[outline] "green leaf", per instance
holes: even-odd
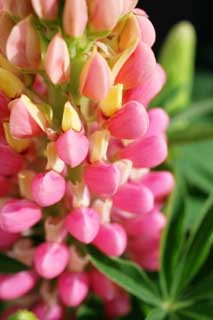
[[[193,101],[197,101],[212,97],[213,97],[213,73],[201,71],[198,71],[195,75],[193,93],[193,98],[192,96]]]
[[[161,304],[159,294],[154,284],[143,270],[133,263],[129,261],[118,258],[110,258],[106,256],[100,252],[95,248],[91,246],[88,246],[87,249],[91,259],[92,264],[104,274],[113,281],[123,288],[128,292],[133,295],[151,305],[157,306]]]
[[[195,284],[195,285],[188,289],[184,295],[185,298],[187,299],[191,299],[195,302],[196,301],[205,300],[203,299],[213,300],[213,272],[211,272],[208,276],[204,277],[200,282]]]
[[[179,312],[184,316],[188,316],[190,320],[212,320],[213,314],[213,303],[204,303],[202,304],[197,304],[192,306],[192,307],[185,309]]]
[[[160,278],[161,288],[163,292],[164,296],[168,296],[172,282],[175,276],[175,271],[178,261],[181,248],[184,238],[184,224],[185,204],[184,200],[185,192],[185,185],[181,176],[177,171],[176,176],[176,187],[171,197],[167,207],[167,215],[168,219],[166,228],[164,232],[162,243],[161,252],[161,259]]]
[[[21,271],[29,269],[27,268],[29,267],[16,260],[9,257],[2,253],[0,253],[0,273],[15,273]]]
[[[13,315],[10,316],[8,320],[38,320],[38,318],[32,313],[26,310],[22,310],[20,311],[19,311]]]
[[[145,320],[164,320],[166,318],[167,314],[165,310],[159,309],[155,309],[149,313]]]

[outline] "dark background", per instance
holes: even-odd
[[[198,68],[206,69],[213,71],[213,10],[210,9],[210,4],[213,4],[213,0],[169,0],[171,1],[163,0],[142,0],[144,1],[139,1],[138,6],[144,9],[149,15],[151,20],[155,27],[157,35],[157,40],[154,49],[156,53],[158,52],[160,45],[165,37],[169,29],[177,22],[184,20],[188,20],[192,22],[195,26],[198,38],[197,55],[197,59],[196,63]]]

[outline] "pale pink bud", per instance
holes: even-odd
[[[123,0],[115,0],[117,1],[111,0],[104,1],[102,0],[88,0],[89,14],[89,22],[92,30],[98,32],[109,30],[113,28],[116,24],[123,11]]]
[[[104,307],[105,312],[107,315],[109,317],[114,319],[115,318],[121,317],[126,315],[130,312],[131,306],[131,302],[129,297],[127,293],[123,292],[120,293],[120,294],[116,296],[113,300],[105,302]]]
[[[51,170],[45,173],[41,173],[37,175],[33,178],[32,185],[32,194],[33,200],[37,203],[42,207],[45,207],[50,206],[60,201],[63,197],[65,193],[66,185],[65,179],[58,173]]]
[[[135,50],[122,67],[118,74],[116,78],[116,83],[120,83],[124,84],[126,90],[137,86],[141,84],[147,80],[154,71],[156,64],[156,62],[154,54],[150,48],[149,46],[142,42],[140,42],[136,48]]]
[[[26,96],[22,95],[22,96],[16,99],[11,101],[9,105],[11,109],[9,125],[10,125],[10,132],[13,137],[22,139],[26,138],[29,138],[40,135],[44,132],[43,131],[41,127],[33,117],[30,112],[31,106],[35,105],[31,103],[29,99],[25,99]]]
[[[53,20],[57,18],[58,12],[58,0],[31,0],[33,7],[36,13],[39,17],[40,18],[47,20]]]
[[[114,223],[109,224],[101,225],[98,234],[93,242],[94,245],[100,250],[104,253],[109,256],[115,257],[119,256],[123,254],[126,248],[127,242],[127,238],[126,233],[122,226],[118,224]]]
[[[168,152],[167,143],[164,137],[160,136],[148,136],[150,137],[145,137],[141,139],[139,139],[125,147],[124,149],[120,151],[120,157],[122,158],[126,158],[132,161],[133,162],[133,166],[137,168],[151,168],[156,166],[160,164],[165,161]]]
[[[98,296],[105,301],[109,301],[115,298],[118,292],[118,289],[116,285],[109,279],[104,275],[101,273],[96,269],[92,269],[89,273],[91,287],[94,293]]]
[[[85,96],[93,100],[102,101],[107,95],[112,83],[111,75],[111,71],[106,61],[101,54],[94,50],[92,54],[87,61],[82,70],[80,76],[80,93]]]
[[[173,175],[168,171],[158,171],[154,172],[151,172],[147,174],[141,179],[141,183],[147,187],[151,190],[155,198],[155,199],[160,200],[158,199],[163,199],[171,193],[174,187],[175,182],[174,179]]]
[[[86,157],[88,153],[89,145],[88,139],[87,138],[83,133],[74,131],[75,130],[70,129],[61,135],[56,142],[56,146],[57,152],[59,156],[65,163],[70,165],[72,168],[78,166]]]
[[[31,201],[22,199],[16,199],[14,200],[10,200],[6,202],[0,210],[0,225],[3,230],[13,233],[17,233],[25,231],[33,226],[38,222],[39,222],[41,218],[41,214],[42,214],[40,209],[36,204]]]
[[[69,53],[67,45],[65,41],[59,33],[52,38],[52,39],[48,46],[48,47],[45,59],[45,70],[48,76],[54,85],[55,84],[62,84],[68,81],[70,76],[70,60]]]
[[[118,208],[129,212],[137,214],[141,214],[145,213],[149,211],[153,208],[153,196],[150,190],[146,187],[144,187],[140,184],[126,183],[126,184],[120,187],[118,191],[113,197],[113,205]]]
[[[68,264],[69,254],[68,248],[64,245],[59,243],[50,242],[46,242],[38,246],[35,251],[34,256],[34,265],[36,270],[41,277],[48,279],[52,279],[56,277],[63,272],[67,265]]]
[[[146,136],[151,136],[156,135],[165,134],[167,127],[168,129],[169,123],[169,117],[167,113],[161,108],[152,108],[148,113],[150,124],[149,128],[146,134]]]
[[[23,18],[31,14],[33,10],[32,9],[31,0],[5,0],[4,3],[4,10],[9,12],[12,15],[17,16],[21,18]]]
[[[86,273],[80,273],[64,272],[59,278],[58,284],[59,288],[59,294],[64,304],[68,306],[75,307],[82,303],[83,301],[86,297],[88,293],[89,286],[89,282],[88,277]]]
[[[84,176],[85,183],[86,183],[91,191],[99,195],[107,197],[107,196],[111,196],[116,192],[119,185],[120,179],[120,175],[119,171],[115,165],[109,163],[99,162],[101,163],[96,163],[86,166]]]
[[[84,33],[87,23],[88,19],[87,8],[86,0],[66,0],[65,3],[63,14],[63,26],[65,33],[71,36],[77,37],[82,35]]]
[[[17,153],[9,147],[9,146],[2,143],[0,143],[0,175],[5,176],[12,176],[17,174],[22,168],[23,164],[23,160],[20,154]]]
[[[15,242],[19,237],[19,235],[14,233],[12,233],[5,231],[0,228],[0,250],[5,250],[7,249],[15,243]]]
[[[122,107],[122,109],[113,115],[107,122],[107,127],[111,134],[111,135],[121,139],[135,139],[141,137],[145,134],[148,129],[149,124],[149,120],[148,115],[144,106],[136,101],[130,101]]]
[[[67,216],[66,221],[66,227],[69,232],[76,238],[80,241],[84,243],[89,243],[93,241],[97,234],[99,230],[100,224],[100,218],[97,212],[94,210],[90,208],[79,208],[75,209]]]
[[[156,64],[155,68],[152,73],[144,82],[133,88],[128,90],[124,93],[124,102],[129,102],[127,101],[135,100],[141,103],[146,107],[147,107],[153,98],[160,92],[166,81],[166,75],[162,67],[158,64]]]
[[[27,19],[22,20],[17,24],[13,28],[8,38],[6,48],[6,52],[8,60],[17,66],[22,68],[31,69],[38,69],[40,65],[41,58],[41,54],[40,43],[39,37],[36,31],[32,26],[30,18],[25,18]]]
[[[37,281],[37,275],[32,271],[23,271],[15,274],[10,274],[0,275],[0,299],[5,300],[9,300],[16,299],[24,295],[30,291],[35,285]]]
[[[32,310],[35,315],[37,316],[38,320],[63,320],[64,318],[64,309],[61,305],[57,303],[51,304],[49,302],[49,304],[43,301],[41,301],[35,305]]]
[[[141,40],[149,46],[152,47],[155,41],[156,37],[156,35],[155,30],[153,25],[146,15],[143,10],[139,9],[135,9],[134,12],[134,13],[136,16],[140,30],[141,34]]]

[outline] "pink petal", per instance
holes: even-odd
[[[17,153],[8,146],[2,143],[0,143],[0,175],[3,176],[9,176],[16,175],[22,168],[23,164],[23,160],[20,154]]]
[[[149,128],[146,134],[146,136],[151,136],[156,135],[165,134],[167,127],[168,129],[169,123],[169,117],[167,113],[161,108],[152,108],[148,113],[150,124]]]
[[[98,296],[105,301],[109,301],[115,298],[118,293],[118,289],[116,285],[109,279],[104,275],[97,270],[96,269],[92,269],[89,274],[90,278],[91,287],[94,293]]]
[[[134,10],[134,12],[136,15],[139,26],[141,33],[141,40],[149,46],[152,47],[155,41],[156,37],[156,35],[155,30],[153,25],[146,15],[144,15],[144,11],[139,9]]]
[[[66,0],[65,3],[63,14],[63,26],[65,33],[71,36],[77,37],[81,36],[84,32],[87,24],[88,19],[87,6],[86,0]]]

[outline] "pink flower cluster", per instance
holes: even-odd
[[[84,245],[92,244],[109,257],[127,256],[146,270],[156,271],[159,267],[159,246],[161,233],[166,223],[164,214],[160,211],[164,201],[174,187],[173,175],[167,171],[150,171],[165,160],[167,156],[166,130],[169,123],[168,115],[159,107],[147,111],[148,105],[165,83],[165,73],[157,62],[151,48],[155,40],[155,31],[145,11],[135,8],[137,1],[129,0],[66,0],[61,14],[58,0],[6,0],[0,2],[0,216],[0,250],[29,266],[30,270],[12,274],[0,274],[0,300],[15,300],[15,305],[32,308],[40,320],[63,320],[64,306],[78,307],[88,295],[90,289],[102,299],[109,318],[125,314],[129,311],[130,303],[128,295],[98,271],[92,267]],[[40,296],[31,291],[38,283],[39,278],[43,279],[39,286]]]

